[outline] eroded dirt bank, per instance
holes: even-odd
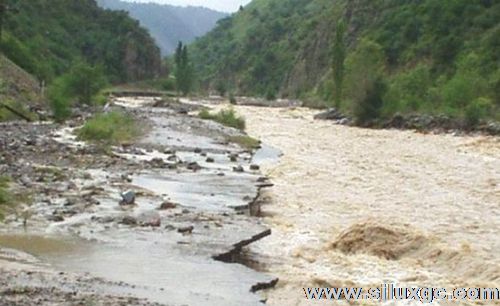
[[[269,165],[263,168],[275,184],[271,193],[272,204],[262,208],[267,222],[273,230],[272,236],[253,245],[250,252],[261,262],[264,270],[281,277],[277,288],[268,292],[268,305],[307,305],[302,287],[375,286],[388,282],[414,286],[457,287],[477,286],[500,287],[500,209],[500,142],[498,138],[479,136],[424,135],[412,131],[378,130],[350,128],[313,120],[314,111],[302,109],[271,109],[239,106],[236,110],[246,117],[249,134],[283,151],[279,165]]]

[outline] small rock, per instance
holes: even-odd
[[[221,177],[225,176],[225,173],[221,172],[220,172],[216,174],[218,175],[217,176]]]
[[[119,224],[128,225],[132,226],[137,225],[137,219],[131,216],[125,216],[119,223]]]
[[[166,224],[165,229],[170,231],[175,230],[175,227],[169,224],[170,225],[167,225]]]
[[[47,219],[49,221],[56,222],[60,222],[64,221],[64,218],[60,215],[50,215],[52,216],[48,216]]]
[[[161,158],[153,158],[149,163],[152,167],[157,168],[164,168],[166,166],[165,161]]]
[[[209,156],[206,160],[207,163],[214,163],[215,162],[214,158],[210,157]]]
[[[251,164],[253,165],[250,165],[250,170],[255,171],[256,171],[260,170],[260,166],[255,164]]]
[[[198,153],[196,154],[202,153],[202,150],[199,148],[195,148],[194,151],[194,153]]]
[[[244,170],[243,166],[240,165],[236,167],[233,167],[233,171],[236,172],[244,172]]]
[[[145,227],[160,227],[161,225],[161,219],[160,214],[156,211],[152,210],[154,211],[147,211],[142,213],[137,217],[137,221],[140,226]]]
[[[192,162],[187,165],[187,169],[191,170],[195,172],[200,170],[203,168],[196,162]]]
[[[178,206],[174,203],[169,201],[166,201],[164,202],[160,205],[159,210],[165,210],[174,209]]]
[[[131,181],[132,183],[132,178],[127,174],[122,174],[121,177],[122,180],[130,183]]]
[[[349,125],[350,121],[348,118],[342,118],[344,119],[340,119],[338,122],[339,125]]]
[[[184,227],[181,227],[176,230],[180,233],[187,234],[191,234],[193,232],[194,228],[194,226],[188,226]]]
[[[31,187],[33,183],[31,179],[26,175],[23,175],[20,179],[20,181],[24,186],[29,188],[30,187]]]
[[[234,154],[231,154],[229,157],[231,162],[237,162],[238,158],[238,155]]]
[[[122,201],[120,201],[120,205],[133,205],[135,202],[136,195],[134,191],[128,190],[128,191],[121,193]]]

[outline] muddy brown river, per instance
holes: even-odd
[[[303,109],[271,109],[240,106],[236,110],[246,117],[249,134],[284,152],[279,164],[264,166],[264,172],[270,176],[275,185],[272,190],[272,203],[262,208],[273,235],[252,245],[252,252],[269,272],[281,278],[276,289],[268,292],[268,305],[307,305],[302,287],[364,286],[391,283],[413,286],[458,287],[477,286],[496,287],[500,286],[500,142],[498,138],[479,136],[425,135],[410,131],[358,129],[336,125],[329,122],[313,120],[314,111]]]

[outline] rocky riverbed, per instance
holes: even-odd
[[[109,148],[78,142],[73,132],[90,115],[82,112],[81,117],[63,126],[50,123],[9,123],[0,125],[0,173],[12,178],[11,188],[24,204],[18,205],[0,226],[0,269],[1,297],[9,305],[31,305],[31,300],[40,305],[94,304],[101,305],[147,305],[155,303],[166,305],[196,304],[213,305],[258,305],[262,298],[255,291],[277,283],[273,276],[258,272],[241,264],[232,264],[246,246],[269,235],[271,230],[253,215],[260,213],[260,190],[273,185],[259,171],[259,162],[277,159],[277,151],[265,146],[256,153],[229,142],[230,136],[243,136],[242,132],[210,121],[201,120],[188,114],[200,108],[199,103],[163,103],[156,98],[129,97],[114,99],[112,107],[124,108],[141,122],[147,132],[140,140],[126,145]]]

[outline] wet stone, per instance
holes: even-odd
[[[203,168],[196,162],[192,162],[187,165],[187,169],[191,170],[195,172],[200,170]]]
[[[233,167],[233,171],[235,172],[239,172],[240,173],[244,172],[244,170],[243,166],[239,165],[240,166]]]
[[[209,156],[206,160],[207,163],[214,163],[215,162],[214,158],[210,157]]]
[[[166,201],[164,202],[160,205],[159,210],[164,210],[175,209],[177,206],[178,205],[174,203],[169,201]]]
[[[120,224],[133,226],[138,224],[137,219],[131,216],[125,216],[119,223]]]
[[[150,165],[155,168],[163,168],[167,165],[166,164],[162,158],[154,158],[149,162],[149,166]]]
[[[260,170],[260,166],[258,165],[253,164],[251,165],[250,166],[250,170],[255,171],[256,171]]]
[[[120,205],[132,205],[135,203],[136,193],[130,190],[122,193],[121,194],[122,200],[120,201]]]
[[[181,227],[177,229],[178,232],[184,234],[191,234],[193,232],[194,228],[194,226],[184,226],[186,227]]]

